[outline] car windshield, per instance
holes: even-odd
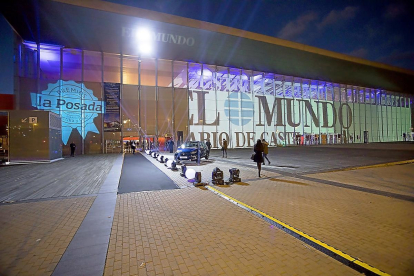
[[[188,141],[190,142],[186,142],[184,146],[186,147],[184,148],[193,147],[198,147],[198,142],[194,141]]]

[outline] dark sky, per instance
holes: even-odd
[[[398,1],[366,0],[353,1],[313,0],[286,1],[270,0],[130,0],[106,0],[112,2],[132,6],[223,25],[276,37],[370,60],[409,69],[414,70],[414,0]]]

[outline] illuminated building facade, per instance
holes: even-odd
[[[166,15],[102,1],[40,1],[43,12],[39,19],[45,25],[45,34],[29,34],[26,25],[16,23],[13,15],[21,10],[3,12],[10,25],[15,29],[13,49],[14,91],[14,109],[52,111],[62,116],[62,140],[65,155],[69,153],[69,145],[73,140],[78,146],[78,152],[86,154],[119,151],[124,140],[157,141],[161,146],[166,139],[183,140],[211,140],[213,147],[220,147],[223,138],[229,141],[229,148],[252,147],[257,139],[264,138],[270,142],[270,146],[402,141],[404,132],[408,138],[412,131],[412,91],[408,82],[414,75],[411,71],[346,56],[310,47],[304,50],[299,44],[198,21]],[[67,27],[70,18],[77,18],[73,25]]]

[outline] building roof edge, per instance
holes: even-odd
[[[332,51],[274,37],[225,26],[220,25],[213,23],[183,17],[140,8],[123,5],[101,0],[52,0],[56,2],[73,5],[108,12],[151,20],[198,29],[249,39],[285,47],[308,52],[323,56],[374,67],[406,74],[414,76],[414,71],[407,69],[368,60]]]

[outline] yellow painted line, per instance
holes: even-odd
[[[376,168],[383,167],[399,165],[414,163],[414,159],[410,159],[412,160],[408,160],[402,161],[392,162],[380,164],[372,165],[357,167],[347,168],[335,170],[320,172],[322,173],[326,173],[344,171],[356,170],[365,169]]]
[[[219,194],[228,199],[235,202],[240,205],[253,211],[284,227],[306,239],[328,250],[333,253],[370,271],[378,275],[384,275],[382,276],[390,275],[359,260],[331,246],[308,235],[301,231],[296,229],[281,221],[276,219],[261,211],[238,200],[210,186],[207,186],[208,189],[214,192]]]

